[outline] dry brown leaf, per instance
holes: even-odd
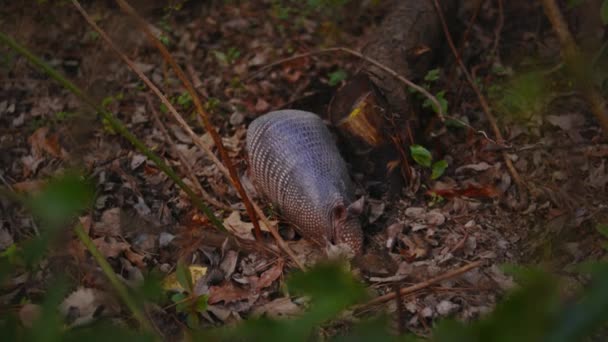
[[[108,258],[115,258],[119,256],[123,252],[128,250],[130,246],[127,243],[119,241],[112,237],[99,237],[101,238],[94,239],[93,242],[102,255]]]
[[[45,181],[39,180],[26,180],[28,181],[19,182],[12,185],[15,191],[25,193],[31,193],[40,191],[46,183]]]
[[[41,127],[34,132],[28,139],[32,149],[33,156],[38,158],[43,156],[43,151],[47,152],[54,157],[64,159],[68,154],[63,150],[59,144],[58,134],[48,135],[49,131],[49,127]]]
[[[278,298],[268,303],[254,309],[253,314],[257,316],[265,315],[269,317],[274,319],[281,318],[293,317],[297,315],[301,312],[301,307],[296,304],[288,297],[281,297],[283,298]]]
[[[241,220],[241,214],[237,211],[233,211],[224,221],[223,223],[226,228],[241,238],[245,239],[254,240],[254,237],[252,233],[253,228],[253,224],[250,222],[245,222]],[[262,231],[269,231],[267,226],[260,220],[260,227]],[[272,224],[276,224],[276,221],[271,221]]]
[[[229,250],[224,257],[219,266],[220,269],[224,274],[225,279],[228,279],[234,272],[235,271],[238,259],[238,252],[231,250]]]
[[[102,214],[100,222],[96,222],[93,227],[94,232],[96,235],[109,236],[117,236],[121,235],[121,228],[120,221],[121,223],[120,216],[121,212],[120,208],[110,208],[112,209],[105,210]]]
[[[269,286],[282,275],[284,263],[280,258],[279,261],[271,268],[265,271],[259,278],[255,284],[254,289],[258,291]]]
[[[270,106],[268,102],[261,98],[258,98],[254,108],[256,112],[261,113],[263,113],[269,110]]]
[[[107,294],[99,290],[90,288],[82,288],[82,287],[71,293],[60,305],[59,308],[63,315],[67,316],[72,322],[71,326],[79,326],[90,322],[99,317],[99,312],[107,314],[119,312],[119,305]]]
[[[143,269],[147,266],[146,265],[144,261],[145,257],[146,256],[135,252],[130,249],[126,249],[125,254],[126,258],[133,264],[138,267],[138,268]]]
[[[242,300],[249,298],[250,294],[248,290],[243,289],[236,286],[231,282],[226,282],[222,284],[224,285],[210,287],[210,295],[208,301],[209,304],[215,304],[222,301],[226,304]]]

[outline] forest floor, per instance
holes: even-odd
[[[404,296],[402,309],[393,300],[352,314],[363,315],[381,310],[402,318],[408,330],[425,337],[436,319],[450,316],[469,321],[491,310],[513,282],[499,267],[506,263],[537,264],[563,278],[567,288],[577,288],[584,279],[572,270],[579,262],[604,258],[606,238],[595,229],[608,221],[608,145],[584,101],[559,83],[559,45],[540,7],[535,4],[497,6],[497,1],[485,1],[476,20],[470,21],[472,11],[459,12],[453,35],[461,47],[465,62],[489,98],[507,142],[507,153],[526,186],[529,200],[519,209],[520,196],[499,152],[484,135],[462,128],[450,128],[438,138],[416,141],[449,163],[446,172],[435,181],[421,166],[414,167],[419,183],[391,201],[361,174],[355,177],[367,197],[366,254],[354,269],[376,294],[384,294],[399,286],[413,285],[480,259],[483,265],[461,276]],[[80,219],[98,248],[128,285],[136,283],[152,270],[168,275],[174,272],[179,258],[207,270],[200,291],[209,295],[209,308],[203,315],[203,325],[229,324],[258,313],[276,317],[296,315],[302,306],[283,295],[279,285],[294,266],[288,258],[224,244],[207,220],[194,210],[187,197],[155,165],[95,117],[74,96],[3,46],[0,50],[0,180],[18,192],[36,191],[45,179],[69,167],[84,167],[96,182],[96,199],[92,211]],[[364,37],[380,23],[385,6],[311,9],[258,0],[187,5],[181,10],[168,10],[152,3],[137,8],[162,36],[163,41],[191,77],[240,172],[245,170],[244,138],[249,121],[273,109],[294,108],[325,114],[335,90],[362,66],[362,61],[337,53],[309,56],[261,69],[280,59],[330,46],[360,48]],[[70,5],[32,4],[11,3],[0,9],[0,29],[57,68],[125,122],[130,130],[177,169],[188,183],[194,175],[218,204],[212,209],[239,238],[252,239],[252,228],[233,188],[177,124],[168,117],[160,103]],[[35,303],[45,291],[47,277],[61,271],[80,287],[66,301],[84,316],[105,305],[105,314],[119,316],[116,306],[108,305],[103,294],[111,291],[102,273],[76,238],[67,233],[61,247],[53,247],[38,271],[19,276],[1,290],[0,305],[23,303],[23,297]],[[130,19],[109,2],[94,2],[84,8],[138,66],[173,100],[188,122],[210,147],[213,143],[193,114],[192,101],[160,55]],[[476,98],[447,49],[435,66],[440,69],[439,78],[430,85],[433,92],[445,91],[449,114],[493,136]],[[0,198],[0,251],[33,237],[37,228],[26,210]],[[321,252],[302,240],[281,221],[282,235],[300,259],[307,263],[319,258]],[[179,332],[185,319],[170,306],[160,310],[162,318],[155,322],[168,337]],[[184,154],[195,174],[189,176],[177,153]],[[442,198],[428,196],[429,190],[436,190]],[[420,109],[419,115],[434,115],[428,109]]]

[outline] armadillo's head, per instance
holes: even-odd
[[[349,246],[355,254],[359,254],[362,250],[363,244],[363,234],[359,217],[363,211],[364,203],[364,198],[362,197],[346,207],[340,203],[334,206],[332,210],[332,226],[333,230],[331,233],[333,244],[337,245],[341,244],[345,244]]]

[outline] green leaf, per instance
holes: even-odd
[[[608,0],[604,0],[601,7],[600,12],[601,18],[604,25],[608,24]]]
[[[457,128],[463,128],[467,127],[465,123],[463,121],[455,119],[449,118],[448,117],[445,121],[445,125],[448,127]]]
[[[341,69],[336,71],[329,74],[329,80],[328,82],[330,86],[335,86],[347,78],[347,72]]]
[[[447,113],[448,107],[448,103],[446,99],[445,98],[445,91],[441,91],[436,94],[435,93],[435,97],[439,103],[440,106],[443,113]],[[431,107],[435,113],[439,113],[437,106],[434,102],[432,102],[427,98],[426,98],[423,103],[423,108],[427,108]]]
[[[182,106],[189,107],[192,103],[192,99],[189,93],[187,92],[183,92],[177,99],[177,103]]]
[[[208,306],[208,296],[204,295],[202,295],[198,297],[195,304],[195,308],[198,312],[202,312],[201,313],[206,311]]]
[[[212,52],[216,58],[220,63],[226,64],[228,63],[228,59],[226,55],[223,52],[215,50],[216,51],[212,51]]]
[[[190,293],[192,293],[193,287],[192,275],[191,274],[189,268],[182,263],[183,262],[178,262],[176,272],[176,276],[178,281],[180,285]]]
[[[13,243],[5,250],[1,252],[0,253],[0,258],[6,258],[11,265],[14,265],[19,261],[20,257],[20,252],[16,244],[14,243]]]
[[[443,160],[441,160],[434,163],[433,162],[432,168],[432,172],[431,179],[435,180],[436,179],[442,176],[446,169],[447,169],[448,165],[447,161]]]
[[[596,226],[596,230],[605,237],[608,238],[608,224],[605,224],[601,223],[603,224],[599,224]]]
[[[160,111],[165,114],[168,113],[168,107],[163,103],[161,103],[160,106]]]
[[[431,163],[432,159],[431,153],[427,149],[420,145],[411,145],[410,148],[410,152],[412,157],[416,163],[422,166],[427,167],[431,167]]]
[[[188,307],[188,301],[184,300],[189,296],[183,293],[176,293],[171,296],[171,300],[175,305],[176,303],[176,311],[179,312],[184,312]]]
[[[439,79],[440,74],[441,70],[440,68],[436,68],[428,71],[424,78],[425,81],[435,81]]]
[[[187,295],[183,293],[176,293],[171,296],[171,300],[173,303],[177,303],[183,300],[187,297]]]

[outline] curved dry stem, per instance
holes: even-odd
[[[277,65],[290,61],[314,55],[335,52],[340,52],[347,53],[374,65],[411,88],[420,93],[433,103],[437,109],[437,115],[443,123],[445,120],[445,114],[437,98],[427,91],[427,90],[401,75],[392,69],[376,60],[366,56],[359,52],[345,47],[336,47],[332,48],[329,48],[296,55],[276,61],[263,67],[255,73],[248,77],[247,80],[254,78],[264,71]]]

